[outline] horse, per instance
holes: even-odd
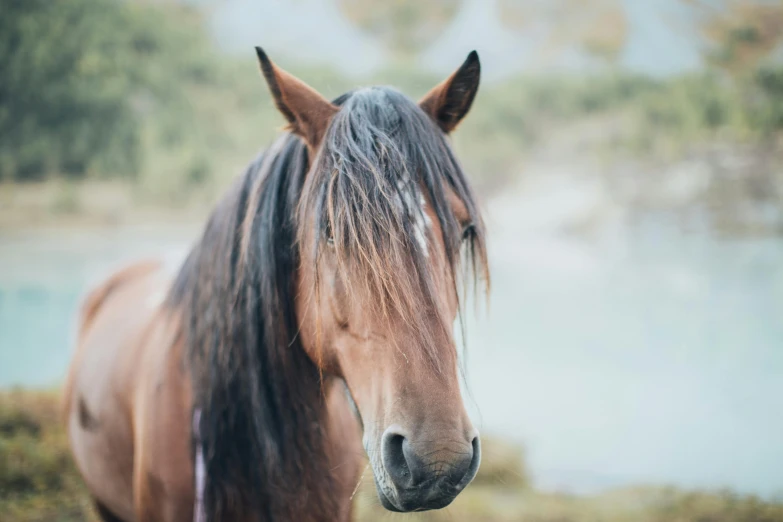
[[[88,293],[80,308],[76,347],[62,395],[71,452],[100,515],[105,521],[344,521],[352,518],[352,498],[363,471],[371,467],[381,505],[397,513],[446,507],[474,478],[480,463],[479,435],[466,413],[460,389],[460,367],[454,330],[467,288],[490,288],[484,225],[474,196],[448,138],[470,109],[479,85],[480,62],[474,50],[457,70],[416,103],[390,86],[361,87],[330,101],[270,60],[261,48],[255,50],[274,103],[287,122],[285,132],[242,173],[212,211],[202,234],[178,269],[169,271],[159,259],[141,260],[118,271]]]

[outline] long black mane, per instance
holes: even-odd
[[[313,170],[306,145],[297,136],[286,134],[254,161],[213,211],[202,237],[188,257],[173,286],[167,303],[182,311],[183,329],[194,393],[194,407],[201,409],[200,435],[206,464],[205,508],[208,520],[291,520],[295,513],[312,512],[317,520],[334,520],[337,507],[324,447],[324,402],[319,371],[300,344],[294,304],[294,275],[300,261],[299,243],[308,209],[316,213],[317,239],[328,226],[343,232],[339,241],[347,259],[364,259],[372,286],[389,295],[391,307],[406,307],[406,299],[394,299],[395,289],[387,285],[396,266],[381,260],[406,253],[416,263],[418,278],[425,277],[427,260],[410,236],[413,232],[406,218],[412,210],[399,205],[400,164],[408,182],[423,186],[441,224],[451,265],[457,267],[460,229],[446,200],[445,190],[448,186],[465,204],[472,220],[469,236],[470,249],[486,272],[482,224],[466,181],[444,136],[415,104],[391,88],[371,88],[349,93],[334,101],[344,108],[335,116]],[[306,195],[302,189],[308,170],[323,176]],[[356,248],[370,241],[375,249],[368,258]]]

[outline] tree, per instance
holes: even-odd
[[[55,172],[78,178],[96,170],[105,175],[136,173],[141,157],[141,134],[143,115],[138,107],[146,101],[177,98],[173,85],[196,79],[202,73],[206,38],[199,16],[192,7],[122,2],[114,0],[0,0],[0,156],[0,177],[21,180],[39,179]]]
[[[625,47],[628,36],[628,20],[622,0],[499,0],[501,15],[501,22],[507,27],[518,32],[527,34],[539,40],[539,51],[547,55],[556,54],[565,50],[577,48],[604,62],[612,64],[616,63]]]
[[[745,0],[713,0],[709,2],[700,0],[682,0],[689,8],[695,20],[705,57],[708,63],[735,76],[756,71],[763,61],[779,50],[783,41],[783,1]]]
[[[462,4],[460,0],[338,0],[339,9],[349,20],[366,33],[381,40],[397,59],[408,60],[435,40],[457,13]]]

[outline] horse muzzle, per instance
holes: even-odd
[[[430,440],[417,442],[404,435],[402,431],[393,426],[384,432],[381,447],[382,464],[387,480],[380,481],[376,480],[376,487],[382,505],[388,510],[398,512],[420,511],[443,508],[450,504],[456,497],[473,479],[479,467],[480,461],[480,441],[478,435],[474,433],[463,441],[454,440],[450,437],[442,442]]]

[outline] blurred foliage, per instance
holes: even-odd
[[[613,490],[594,496],[547,493],[502,486],[471,485],[448,507],[442,510],[405,515],[405,519],[415,522],[461,522],[465,521],[500,522],[780,522],[783,518],[783,504],[776,502],[766,502],[756,497],[736,495],[730,492],[689,492],[667,487],[638,487]],[[367,491],[357,500],[358,521],[372,521],[395,518],[373,502],[371,491]]]
[[[209,37],[202,10],[177,2],[94,0],[0,0],[0,178],[12,181],[56,180],[58,192],[30,209],[15,209],[13,191],[2,188],[0,214],[47,212],[60,218],[89,213],[111,223],[121,220],[124,210],[146,205],[180,211],[193,208],[207,209],[221,190],[276,134],[282,123],[259,76],[252,49],[240,57],[221,54]],[[496,190],[515,177],[539,147],[585,122],[602,121],[586,138],[591,147],[578,150],[562,149],[560,157],[600,154],[609,157],[673,161],[711,143],[778,147],[783,121],[783,67],[766,58],[738,75],[726,75],[718,67],[667,78],[651,78],[607,67],[584,73],[538,76],[516,75],[482,86],[471,114],[453,136],[457,151],[480,192]],[[612,0],[562,0],[525,2],[502,0],[500,13],[507,26],[536,35],[553,50],[577,43],[608,64],[617,60],[627,36],[627,21],[622,3]],[[351,21],[409,58],[436,37],[464,4],[460,0],[375,2],[336,0]],[[362,82],[395,85],[415,99],[444,78],[413,67],[409,59],[392,60],[388,67],[358,81],[328,68],[300,68],[281,57],[277,61],[331,99]],[[101,182],[123,183],[121,202],[109,209],[80,185]],[[12,219],[15,223],[38,222],[34,216]],[[744,7],[741,13],[767,13]],[[760,14],[747,15],[745,19],[758,21]]]
[[[91,502],[70,456],[67,436],[63,428],[56,394],[52,392],[24,392],[16,390],[0,392],[0,518],[5,522],[59,522],[98,521],[92,514]]]
[[[539,492],[531,487],[524,465],[523,454],[518,447],[489,438],[482,442],[482,464],[476,479],[447,509],[406,515],[404,519],[414,521],[561,522],[780,522],[783,518],[783,503],[765,501],[753,496],[742,496],[727,492],[690,492],[667,487],[638,487],[613,490],[592,497]],[[0,512],[3,522],[98,522],[90,497],[72,460],[59,410],[57,393],[53,391],[0,390]],[[371,476],[366,471],[355,499],[356,520],[360,522],[397,519],[379,506]]]
[[[142,132],[144,120],[153,114],[161,120],[178,105],[183,105],[182,84],[209,81],[211,44],[202,29],[200,15],[193,9],[176,5],[160,6],[108,0],[0,0],[0,129],[0,176],[21,180],[39,179],[54,171],[72,177],[82,177],[89,173],[100,175],[133,175],[140,169],[144,148]],[[175,141],[178,130],[173,128],[170,139]]]
[[[338,0],[338,4],[345,17],[366,33],[379,40],[396,56],[403,59],[410,58],[435,40],[454,17],[461,6],[463,0],[432,0],[426,1],[414,0]]]
[[[728,82],[719,75],[706,71],[662,79],[611,71],[599,75],[546,77],[536,76],[519,76],[481,91],[472,113],[454,136],[461,158],[470,168],[478,184],[497,186],[520,169],[520,163],[545,140],[584,121],[599,119],[612,121],[613,125],[603,125],[588,137],[593,148],[580,151],[563,150],[562,155],[605,153],[612,157],[654,158],[658,160],[674,160],[703,145],[717,141],[737,144],[773,141],[783,127],[783,68],[766,68],[757,71],[739,85]]]
[[[688,5],[695,16],[707,60],[710,64],[726,71],[733,75],[738,75],[755,71],[771,55],[780,50],[783,43],[783,3],[779,0],[709,0],[682,0]]]
[[[564,51],[574,49],[585,51],[590,55],[610,64],[616,63],[625,47],[628,38],[629,24],[623,0],[500,0],[499,5],[502,23],[507,27],[519,33],[533,37],[539,49],[539,56],[546,59]]]

